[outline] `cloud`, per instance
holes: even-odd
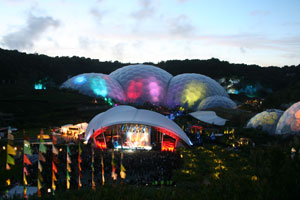
[[[140,6],[139,10],[132,12],[131,15],[132,17],[138,20],[147,18],[152,17],[155,12],[155,10],[151,0],[139,0],[139,4]]]
[[[190,0],[175,0],[180,3],[184,3]]]
[[[123,43],[119,43],[117,44],[112,47],[112,52],[116,60],[121,61],[123,60],[124,49],[126,45]]]
[[[42,17],[38,17],[31,14],[29,14],[26,23],[26,25],[20,29],[16,31],[3,36],[2,41],[3,44],[7,47],[11,49],[19,49],[17,50],[26,49],[30,49],[34,46],[34,42],[39,39],[44,32],[49,28],[51,27],[56,28],[59,26],[60,22],[56,20],[49,16]]]
[[[170,20],[169,21],[168,28],[170,33],[173,35],[186,37],[191,35],[195,29],[195,28],[190,22],[188,18],[185,15],[181,15],[177,17]]]

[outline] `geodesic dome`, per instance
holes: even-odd
[[[123,88],[126,98],[128,103],[142,104],[146,102],[149,102],[156,105],[163,105],[167,89],[168,83],[172,76],[171,74],[157,67],[149,65],[144,65],[141,64],[137,65],[131,65],[120,68],[110,74],[109,76],[114,79],[118,81]]]
[[[279,121],[276,128],[276,134],[296,133],[300,134],[300,102],[293,104],[290,108],[285,111],[279,120]]]
[[[180,105],[190,109],[196,110],[200,102],[204,99],[208,97],[217,95],[222,96],[229,98],[228,94],[225,90],[219,83],[212,79],[206,76],[198,74],[190,73],[178,75],[172,78],[169,84],[166,104],[169,107],[175,107],[176,105]]]
[[[208,97],[202,100],[198,106],[198,110],[201,110],[206,109],[219,107],[226,108],[234,109],[237,106],[235,102],[234,102],[230,99],[224,96],[210,96],[212,97]]]
[[[282,110],[274,109],[268,109],[268,110],[261,112],[257,114],[249,120],[246,127],[249,128],[260,128],[265,131],[269,132],[270,134],[274,134],[276,129],[276,126],[279,120],[283,113],[283,111]]]
[[[73,77],[69,79],[62,84],[61,88],[68,88],[76,90],[83,94],[94,97],[109,97],[120,102],[124,102],[126,99],[122,88],[118,82],[112,78],[107,75],[99,73],[84,73],[86,74],[81,74]]]

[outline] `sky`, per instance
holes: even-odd
[[[234,63],[256,64],[262,66],[275,66],[296,65],[300,64],[300,0],[294,0],[0,0],[0,47],[6,49],[15,49],[23,52],[43,54],[51,56],[71,56],[88,57],[102,61],[115,61],[136,63],[151,62],[156,63],[162,61],[178,59],[205,59],[216,58]]]

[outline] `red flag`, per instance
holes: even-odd
[[[57,173],[57,169],[55,164],[54,163],[53,161],[52,163],[52,170],[56,173]]]
[[[57,139],[53,134],[52,136],[52,140],[53,144],[57,144]]]
[[[26,175],[27,177],[29,173],[28,172],[26,167],[24,165],[24,172]]]
[[[31,162],[26,155],[25,153],[23,157],[24,157],[23,160],[24,158],[24,163],[28,164],[26,165],[31,165],[32,163]]]

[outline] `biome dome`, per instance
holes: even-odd
[[[112,79],[113,78],[118,81],[123,88],[128,103],[142,104],[146,102],[149,102],[153,104],[159,105],[163,105],[165,97],[168,82],[172,77],[172,75],[165,71],[157,67],[149,65],[129,65],[116,70],[109,75]]]
[[[268,110],[261,112],[252,117],[247,124],[246,128],[260,128],[265,131],[266,131],[271,134],[274,134],[276,129],[276,126],[279,120],[283,113],[283,111],[282,110],[274,109],[268,109]]]
[[[206,76],[198,74],[190,73],[188,74],[184,74],[178,75],[172,78],[169,84],[167,98],[167,106],[172,107],[177,105],[181,105],[193,110],[196,110],[199,103],[203,100],[208,97],[217,95],[222,96],[229,98],[228,94],[222,86],[214,80]]]
[[[296,133],[299,134],[300,134],[300,102],[293,104],[290,108],[285,111],[279,120],[279,121],[276,128],[276,134]]]
[[[61,88],[70,88],[78,91],[83,94],[94,97],[109,97],[120,102],[124,102],[126,98],[125,97],[122,87],[120,85],[115,79],[111,78],[107,75],[99,73],[84,73],[86,74],[82,74],[72,77],[62,84]]]
[[[78,91],[83,94],[94,97],[111,97],[114,101],[122,103],[131,103],[136,105],[140,105],[148,102],[154,105],[162,105],[173,108],[179,105],[189,109],[194,110],[215,107],[221,107],[230,108],[235,107],[235,103],[229,99],[228,95],[222,86],[214,80],[206,76],[199,74],[182,74],[174,77],[169,73],[164,70],[154,66],[139,64],[137,65],[131,65],[120,68],[108,75],[97,73],[88,73],[75,76],[71,78],[62,84],[61,88],[70,88]]]
[[[212,97],[208,97],[201,101],[198,107],[198,110],[201,110],[206,109],[219,107],[233,109],[237,106],[235,102],[234,102],[230,99],[226,97],[222,96],[210,96]]]

